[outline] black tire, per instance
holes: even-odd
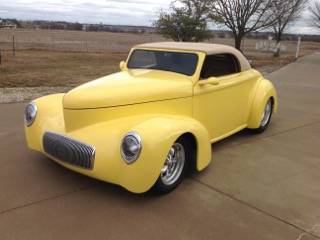
[[[264,116],[261,122],[260,127],[256,129],[251,129],[252,132],[256,134],[260,134],[264,132],[269,126],[272,118],[274,103],[273,105],[273,101],[271,97],[268,101],[264,110],[265,111],[264,113],[266,114],[266,110],[269,104],[270,104],[270,112],[268,117],[266,122],[265,120],[264,122]]]
[[[164,181],[163,179],[162,172],[161,172],[159,177],[152,189],[152,192],[157,193],[155,194],[162,195],[167,194],[171,192],[177,188],[181,183],[188,169],[190,164],[194,161],[195,155],[195,150],[193,145],[191,141],[187,138],[182,136],[176,141],[172,147],[176,146],[175,145],[175,144],[179,144],[183,147],[185,159],[184,163],[183,168],[180,175],[178,176],[176,180],[169,184]],[[171,149],[170,150],[167,156],[169,156]],[[167,157],[165,165],[167,163]]]

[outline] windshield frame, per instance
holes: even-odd
[[[157,71],[161,71],[179,74],[183,75],[187,77],[192,77],[196,75],[198,71],[200,58],[199,54],[197,52],[178,50],[166,49],[162,49],[144,48],[133,48],[127,60],[127,69],[132,70],[137,69],[152,70]],[[138,68],[137,67],[133,68],[130,67],[130,62],[132,59],[133,54],[137,51],[148,51],[153,52],[172,53],[177,53],[194,55],[196,58],[195,64],[194,66],[194,70],[191,75],[183,72],[177,71],[153,68],[146,68],[142,67]]]

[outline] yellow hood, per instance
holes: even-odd
[[[127,105],[148,102],[180,98],[192,96],[192,80],[183,75],[174,73],[151,70],[130,70],[110,75],[82,85],[68,92],[64,97],[63,104],[65,109],[77,109],[102,108]]]

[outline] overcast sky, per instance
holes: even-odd
[[[161,8],[167,8],[172,0],[95,0],[91,1],[85,0],[0,0],[0,18],[15,18],[25,20],[56,20],[85,23],[102,23],[109,24],[132,25],[141,25],[150,26],[156,17]],[[290,32],[310,34],[320,33],[311,27],[308,19],[309,15],[306,11],[303,15],[303,19],[290,28]]]

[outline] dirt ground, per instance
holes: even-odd
[[[68,31],[28,30],[0,30],[0,50],[2,54],[2,62],[0,66],[0,88],[53,87],[73,87],[108,74],[118,71],[119,62],[126,59],[128,52],[133,45],[146,42],[165,41],[161,36],[154,34],[141,34],[119,33]],[[274,58],[272,53],[265,52],[256,49],[256,44],[263,40],[245,39],[243,43],[243,52],[251,62],[253,66],[265,74],[272,72],[293,61],[297,42],[283,42],[285,47],[280,58]],[[306,42],[302,42],[300,55],[306,55],[316,49],[320,49],[320,43]],[[233,45],[233,40],[230,38],[214,38],[209,42]],[[15,42],[15,55],[13,52],[13,35]]]
[[[0,87],[19,87],[58,86],[74,86],[117,71],[120,61],[126,59],[126,53],[92,53],[70,52],[49,51],[41,50],[22,50],[16,52],[16,56],[14,58],[11,53],[6,52],[3,63],[0,67]]]

